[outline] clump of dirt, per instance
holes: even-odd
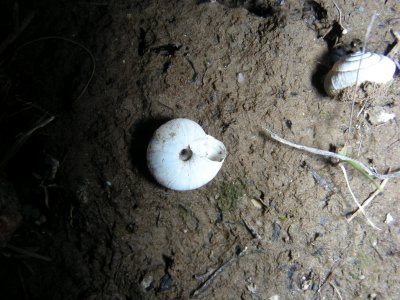
[[[328,97],[323,90],[323,78],[339,55],[344,55],[360,45],[370,24],[372,29],[367,42],[367,50],[385,54],[395,43],[391,30],[399,30],[399,2],[345,1],[175,1],[63,2],[59,7],[45,0],[37,5],[20,2],[18,11],[10,0],[4,7],[19,12],[21,19],[34,10],[35,16],[2,53],[2,92],[9,100],[0,102],[2,109],[1,155],[10,154],[1,170],[1,183],[10,182],[9,194],[13,190],[14,229],[5,232],[0,251],[2,264],[1,278],[8,277],[9,289],[0,291],[3,297],[34,299],[190,299],[274,299],[335,298],[392,299],[399,294],[397,263],[400,249],[398,194],[398,178],[389,179],[383,192],[366,208],[368,217],[380,230],[373,229],[361,213],[350,223],[347,219],[358,207],[352,199],[340,168],[326,159],[290,148],[271,139],[264,129],[268,128],[288,140],[325,150],[346,146],[348,155],[383,173],[396,170],[400,164],[398,74],[388,86],[365,85],[357,89],[353,127],[349,135],[349,122],[354,89],[349,89],[335,97]],[[146,148],[154,130],[164,122],[177,117],[189,118],[199,123],[207,133],[223,141],[229,152],[219,175],[205,187],[189,192],[178,192],[165,189],[154,181],[146,166]],[[377,188],[356,170],[345,164],[352,189],[361,203]],[[379,124],[372,124],[368,114],[377,109],[394,114],[394,118]],[[35,128],[11,153],[18,138]],[[50,117],[55,117],[43,127],[36,126]],[[50,38],[25,44],[44,36],[64,38]],[[371,25],[371,17],[376,11],[380,13]]]

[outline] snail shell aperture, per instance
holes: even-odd
[[[359,85],[364,82],[383,83],[387,83],[392,79],[396,69],[395,63],[388,57],[379,54],[368,52],[362,54],[361,52],[357,52],[344,57],[337,61],[325,77],[324,84],[325,91],[332,96],[336,94],[343,89],[354,85],[358,82]],[[357,79],[357,71],[358,73],[358,80]]]
[[[181,191],[196,189],[204,185],[213,179],[221,168],[227,153],[226,149],[223,143],[205,133],[201,126],[191,120],[182,118],[178,118],[167,122],[156,130],[149,144],[147,151],[147,160],[150,171],[157,181],[162,185],[170,189]]]

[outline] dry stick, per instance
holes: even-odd
[[[247,230],[248,230],[252,237],[258,240],[262,240],[262,238],[257,232],[249,223],[242,215],[241,218]]]
[[[391,49],[387,55],[393,59],[394,59],[395,56],[400,49],[400,32],[392,30],[391,29],[391,33],[392,33],[394,37],[396,42],[395,41],[395,46]],[[395,62],[396,64],[396,61]]]
[[[51,260],[52,262],[52,258],[35,253],[18,247],[8,244],[7,243],[5,247],[20,254],[34,258],[50,262]]]
[[[375,171],[370,169],[361,162],[346,156],[339,154],[306,146],[298,144],[293,143],[280,137],[267,128],[263,129],[268,132],[271,138],[281,143],[294,148],[314,154],[330,158],[334,158],[344,162],[351,162],[357,165],[369,175],[382,180],[391,178],[400,177],[400,170],[389,174],[380,174]]]
[[[397,53],[400,49],[400,32],[392,30],[391,31],[392,33],[395,38],[395,46],[391,49],[387,55],[388,57],[392,58],[392,59],[396,65],[398,69],[400,69],[400,65],[398,61],[395,58],[395,57]]]
[[[330,282],[330,284],[333,288],[334,290],[337,294],[340,300],[344,300],[343,299],[341,295],[339,290],[333,282]]]
[[[76,99],[72,101],[72,104],[79,100],[83,95],[86,91],[90,83],[94,76],[96,67],[95,58],[91,51],[85,46],[82,44],[73,40],[64,37],[58,36],[46,36],[44,37],[38,38],[28,42],[20,46],[16,51],[16,52],[22,48],[31,44],[41,41],[52,39],[61,40],[78,46],[84,50],[90,57],[92,62],[93,68],[92,66],[92,71],[87,82]]]
[[[342,12],[341,10],[335,1],[331,1],[333,2],[335,6],[338,11],[339,17],[339,24],[342,30],[342,35],[347,34],[348,30],[342,25]]]
[[[224,271],[226,267],[233,263],[233,262],[238,260],[249,252],[247,247],[246,247],[235,257],[230,258],[230,259],[218,268],[207,278],[207,280],[202,283],[195,291],[191,293],[191,297],[194,298],[208,289],[213,282],[215,278],[219,275]]]
[[[350,139],[350,136],[352,132],[352,126],[354,111],[356,94],[359,84],[358,79],[359,81],[359,73],[363,59],[364,56],[367,43],[369,37],[372,29],[373,23],[377,15],[377,14],[375,11],[368,26],[363,45],[362,50],[361,59],[360,59],[357,71],[356,80],[356,84],[354,88],[352,100],[351,111],[349,124],[349,128],[347,137],[347,141],[351,140]]]
[[[376,226],[369,218],[366,213],[364,209],[359,202],[352,191],[350,184],[348,180],[347,173],[345,167],[342,165],[340,165],[341,169],[342,169],[347,186],[350,193],[354,201],[357,205],[359,209],[364,215],[367,220],[372,227],[378,230],[382,230]]]
[[[380,187],[366,200],[364,202],[359,209],[357,209],[348,219],[347,217],[347,222],[349,223],[364,209],[369,205],[376,196],[382,192],[389,179],[387,178],[381,182]]]

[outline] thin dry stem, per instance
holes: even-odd
[[[367,199],[366,199],[359,209],[356,210],[347,220],[348,224],[349,223],[361,212],[362,212],[361,210],[366,208],[372,201],[375,197],[381,193],[382,193],[383,189],[386,185],[389,180],[388,178],[381,182],[380,186],[381,187],[374,191],[374,193]]]
[[[346,34],[347,33],[347,29],[342,25],[342,12],[338,5],[335,1],[331,1],[333,2],[335,6],[338,11],[339,17],[339,24],[342,30],[342,34]]]
[[[374,22],[377,16],[378,15],[375,11],[371,18],[371,20],[368,26],[366,34],[364,40],[361,57],[357,71],[356,80],[356,84],[354,88],[352,99],[351,112],[350,114],[349,127],[347,138],[347,142],[348,141],[350,140],[350,136],[352,133],[352,127],[354,112],[355,102],[356,98],[356,94],[359,84],[359,73],[363,59],[368,41],[373,25]]]
[[[306,146],[298,144],[293,143],[280,137],[267,128],[263,128],[271,137],[273,139],[281,143],[294,148],[314,154],[329,158],[334,158],[340,161],[346,162],[351,162],[357,165],[369,175],[372,177],[378,178],[382,180],[389,178],[400,177],[400,171],[395,172],[388,174],[382,174],[378,173],[374,170],[371,169],[365,165],[361,162],[346,156],[332,152]]]
[[[396,42],[394,46],[389,52],[387,55],[387,56],[392,58],[393,59],[394,59],[397,53],[400,49],[400,32],[392,30],[391,31],[391,32],[395,38]],[[397,63],[396,60],[395,63]]]
[[[378,230],[382,230],[376,226],[369,218],[366,213],[366,212],[363,207],[362,207],[352,191],[350,184],[348,180],[347,173],[345,167],[342,165],[340,165],[349,191],[354,201],[358,207],[361,212],[362,213],[363,213],[369,224],[374,228]]]
[[[330,282],[331,287],[332,286],[334,290],[337,294],[339,299],[342,300],[343,300],[343,299],[339,290],[333,282]]]
[[[50,262],[53,259],[50,257],[41,255],[25,249],[8,244],[7,243],[5,247],[13,251],[26,256]]]

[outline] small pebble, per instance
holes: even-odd
[[[386,216],[385,223],[389,225],[393,223],[395,222],[393,221],[395,221],[393,217],[389,212]]]
[[[160,280],[160,284],[159,291],[162,292],[171,289],[172,285],[172,279],[170,274],[166,273]]]
[[[151,289],[153,282],[153,277],[150,275],[146,275],[143,279],[141,283],[141,285],[144,291],[149,291],[147,290]]]
[[[397,116],[393,113],[391,113],[384,110],[383,108],[379,107],[373,107],[375,108],[371,108],[368,112],[368,118],[369,122],[373,125],[377,125],[386,123],[395,118]]]
[[[245,81],[245,75],[242,73],[238,73],[237,75],[237,79],[238,83],[244,83]]]

